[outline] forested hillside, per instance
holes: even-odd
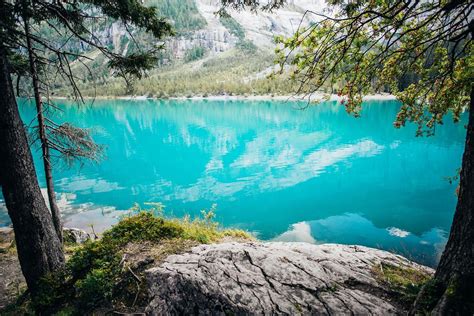
[[[158,97],[179,97],[231,94],[243,95],[250,94],[288,94],[295,91],[295,85],[287,83],[285,76],[269,79],[268,75],[272,73],[274,61],[274,35],[291,35],[296,29],[303,17],[305,10],[314,8],[318,2],[313,0],[298,0],[275,12],[264,12],[260,13],[228,11],[229,17],[216,14],[219,9],[219,2],[211,0],[147,0],[144,4],[156,7],[159,15],[170,21],[174,30],[174,35],[158,42],[143,31],[133,30],[129,36],[127,26],[107,21],[94,25],[98,39],[105,45],[124,55],[130,55],[145,48],[160,47],[157,53],[156,68],[148,73],[142,79],[128,82],[107,68],[107,58],[98,50],[85,47],[77,47],[78,52],[84,53],[88,57],[73,61],[70,66],[79,79],[77,83],[84,96],[111,96],[142,95]],[[58,96],[68,96],[68,88],[59,80],[54,93]],[[60,39],[70,45],[76,45],[64,39]],[[307,23],[311,20],[306,18],[303,22]]]

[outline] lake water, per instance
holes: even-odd
[[[398,130],[392,126],[399,104],[394,101],[371,101],[365,103],[361,118],[357,119],[346,114],[343,107],[335,102],[329,102],[303,110],[298,109],[303,103],[235,101],[96,101],[91,107],[60,104],[62,111],[52,113],[57,121],[67,121],[79,126],[93,128],[95,141],[106,146],[106,158],[99,164],[86,163],[69,168],[58,163],[53,174],[67,226],[101,230],[113,223],[135,203],[161,202],[166,205],[166,214],[176,216],[195,215],[217,203],[216,220],[226,226],[249,230],[263,240],[302,241],[316,243],[330,242],[371,246],[397,252],[428,265],[435,265],[445,244],[456,203],[455,191],[457,183],[450,184],[446,178],[454,175],[460,166],[465,136],[464,124],[454,124],[449,120],[437,129],[434,138],[416,138],[414,125]],[[34,115],[34,107],[22,99],[20,106],[25,123],[30,123]],[[4,207],[0,212],[0,225],[8,225],[9,220]],[[35,150],[35,164],[40,167],[39,151]],[[44,188],[43,171],[38,168],[41,184]]]

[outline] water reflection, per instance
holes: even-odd
[[[336,241],[340,243],[361,245],[378,248],[401,254],[407,257],[431,266],[435,266],[441,255],[447,240],[447,236],[446,232],[440,229],[434,228],[418,236],[402,229],[396,227],[378,228],[369,220],[359,214],[347,213],[342,215],[332,216],[324,219],[293,224],[289,230],[274,238],[275,241],[289,241],[293,242],[300,241],[314,243],[324,243]]]
[[[357,157],[368,157],[376,155],[382,151],[384,147],[368,140],[363,140],[357,143],[332,149],[322,147],[310,152],[306,155],[290,146],[278,146],[273,149],[273,142],[264,142],[255,147],[254,142],[248,143],[243,154],[231,163],[228,168],[224,168],[223,162],[213,157],[207,165],[204,173],[196,182],[187,187],[179,186],[171,187],[169,191],[162,187],[172,185],[171,181],[160,181],[158,188],[163,200],[181,200],[187,202],[197,201],[201,199],[214,200],[225,198],[233,198],[235,194],[244,192],[247,194],[272,192],[295,186],[316,177],[328,168],[342,161]],[[235,181],[229,182],[220,181],[223,172],[239,175],[244,174],[249,174],[249,176],[235,177]],[[171,194],[162,194],[167,191]],[[209,168],[210,163],[213,168]],[[266,147],[268,143],[272,144]]]
[[[197,214],[214,203],[218,204],[217,220],[228,226],[236,226],[256,232],[261,239],[298,235],[300,240],[356,243],[365,241],[357,238],[358,226],[371,227],[379,233],[366,236],[367,242],[376,247],[378,238],[413,240],[410,255],[424,252],[421,238],[436,231],[448,231],[456,202],[455,183],[451,184],[443,178],[454,175],[460,164],[465,130],[462,123],[454,125],[447,121],[432,138],[415,138],[415,127],[410,126],[396,131],[392,126],[399,104],[392,101],[366,103],[360,119],[354,119],[346,114],[343,107],[332,101],[301,111],[296,103],[272,102],[176,101],[97,101],[94,105],[78,107],[67,103],[61,104],[62,111],[55,113],[56,120],[72,122],[77,125],[94,128],[96,141],[105,145],[107,158],[99,164],[88,164],[70,169],[56,165],[54,171],[55,185],[61,196],[69,194],[64,213],[69,224],[86,226],[96,222],[105,227],[136,202],[164,202],[169,213],[176,215]],[[327,237],[309,223],[324,221],[333,218],[348,222],[348,234],[326,233]],[[34,107],[22,100],[21,109],[23,118],[29,122],[34,116]],[[8,216],[0,209],[0,225],[9,224]],[[40,167],[39,152],[35,151],[35,164]],[[44,187],[41,167],[37,172]],[[297,230],[286,231],[294,222]],[[359,218],[343,214],[360,214]]]

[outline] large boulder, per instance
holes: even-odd
[[[373,269],[382,269],[382,264],[416,269],[428,274],[433,273],[432,269],[414,263],[403,257],[383,251],[365,247],[330,244],[318,245],[303,243],[273,243],[226,243],[196,246],[188,253],[170,256],[159,266],[146,271],[150,301],[145,312],[152,315],[187,314],[213,315],[242,314],[286,314],[383,315],[398,314],[402,312],[397,304],[393,302],[389,292],[381,283]]]

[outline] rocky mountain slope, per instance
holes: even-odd
[[[234,19],[244,32],[244,37],[260,49],[273,51],[273,37],[276,35],[283,35],[288,36],[294,33],[297,29],[300,23],[306,24],[316,17],[309,14],[304,17],[304,13],[308,10],[316,11],[320,10],[324,2],[320,0],[294,0],[289,2],[284,8],[270,12],[235,11],[231,10],[228,11],[232,19]],[[206,26],[189,34],[184,35],[169,40],[168,45],[173,51],[173,55],[179,58],[184,57],[186,51],[194,47],[199,46],[206,48],[211,54],[218,54],[236,47],[239,37],[215,14],[219,9],[220,0],[195,0],[196,7],[198,12],[206,21]]]
[[[132,40],[120,23],[112,23],[100,32],[99,36],[103,42],[114,47],[116,51],[125,54],[133,51],[136,40],[140,46],[148,47],[164,43],[164,49],[160,53],[157,68],[148,74],[148,77],[136,83],[133,91],[126,91],[123,82],[113,78],[106,66],[106,60],[99,52],[87,52],[92,59],[88,65],[93,71],[93,75],[84,79],[81,86],[85,94],[120,95],[130,94],[160,96],[186,96],[200,94],[265,94],[270,93],[283,94],[291,92],[290,86],[281,82],[270,82],[266,77],[271,71],[273,65],[274,37],[278,35],[290,36],[302,25],[307,25],[317,18],[314,14],[304,14],[309,11],[320,12],[324,6],[324,0],[290,0],[285,7],[271,12],[260,12],[228,10],[229,16],[223,17],[216,14],[220,7],[220,0],[149,0],[144,3],[157,7],[159,14],[168,18],[174,26],[177,35],[160,42],[139,31],[135,31]],[[79,73],[86,73],[79,63],[75,63]],[[102,85],[102,89],[96,89],[96,85]]]

